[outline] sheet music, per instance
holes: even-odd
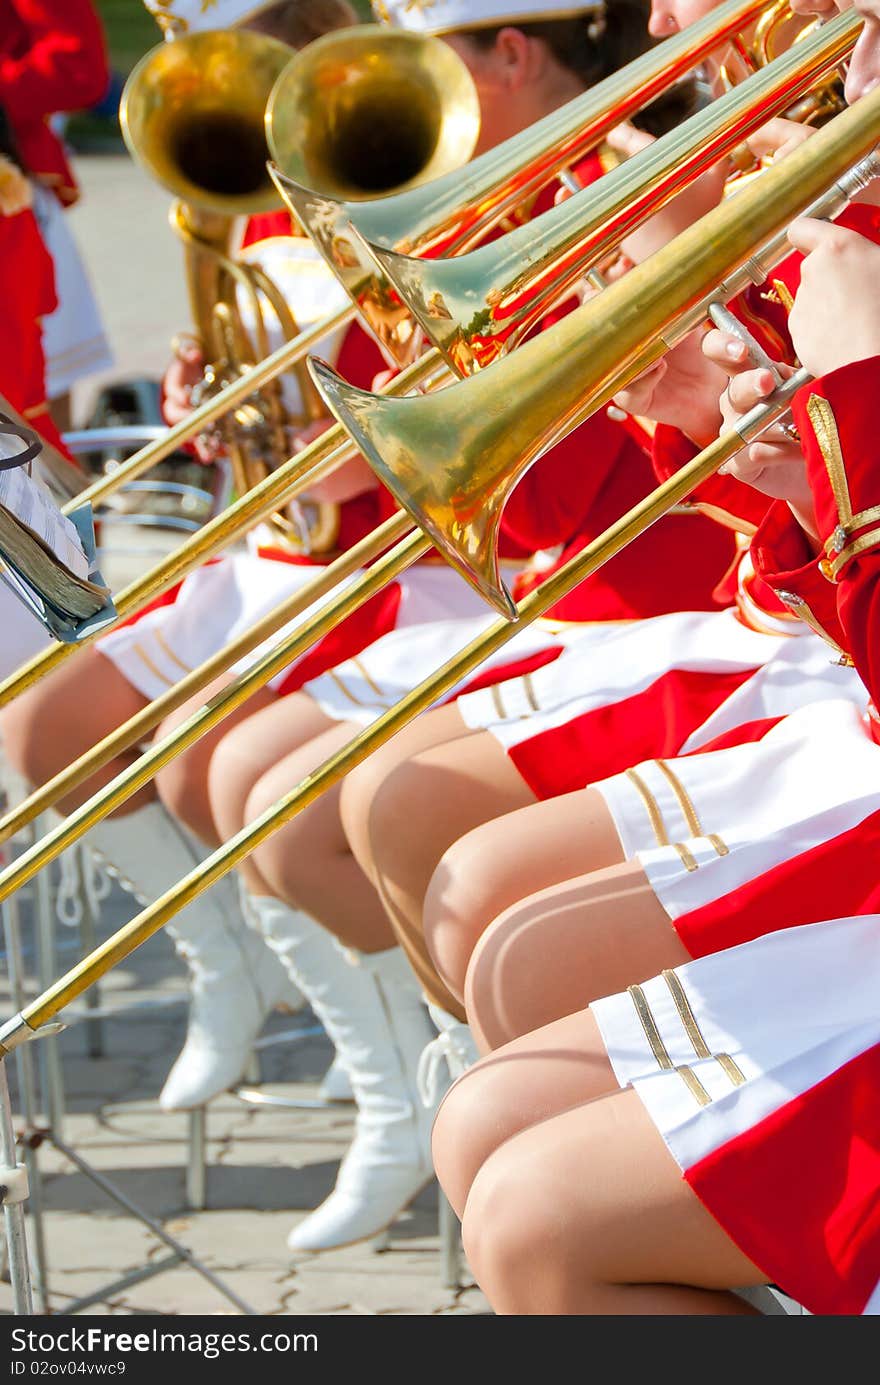
[[[73,524],[58,508],[44,484],[27,475],[26,467],[18,467],[0,473],[0,503],[46,544],[64,566],[80,578],[88,578],[90,563]],[[20,449],[12,438],[0,436],[0,455],[13,458]]]

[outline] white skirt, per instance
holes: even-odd
[[[185,578],[173,603],[153,609],[137,620],[103,637],[96,647],[117,666],[129,682],[145,696],[154,699],[292,595],[306,588],[322,570],[316,565],[290,563],[243,551],[204,566]],[[486,609],[482,599],[446,564],[423,563],[414,565],[397,580],[391,625],[400,627],[438,620],[452,614],[464,619]],[[249,667],[268,649],[315,614],[331,598],[326,595],[233,667],[235,673]],[[275,675],[268,686],[282,690],[296,662]],[[365,628],[364,639],[368,642],[382,631]]]
[[[526,676],[460,696],[457,706],[467,727],[489,731],[507,751],[522,741],[538,737],[561,724],[631,698],[650,687],[667,672],[677,669],[720,674],[757,668],[790,642],[789,634],[768,635],[748,628],[732,609],[712,612],[677,612],[632,622],[590,627],[589,639],[571,638],[559,659]]]
[[[639,860],[661,904],[674,922],[726,897],[735,899],[738,891],[782,865],[850,832],[880,810],[880,747],[870,738],[863,686],[854,671],[840,669],[842,695],[802,707],[782,719],[760,740],[674,759],[648,761],[595,785],[606,801],[627,858]]]
[[[790,928],[695,961],[591,1005],[618,1083],[634,1088],[690,1185],[733,1240],[777,1285],[814,1313],[877,1313],[880,1309],[880,1159],[880,916],[875,914]]]
[[[352,658],[303,685],[303,689],[331,719],[367,726],[490,627],[497,618],[492,612],[466,619],[440,620],[386,634]],[[583,640],[598,645],[611,626],[597,624],[567,627],[563,630],[537,622],[528,625],[443,696],[447,701],[478,675],[528,662],[549,650],[560,650],[570,643]]]
[[[67,392],[77,380],[112,367],[114,360],[96,299],[84,264],[64,211],[54,194],[34,183],[34,208],[44,240],[54,263],[58,307],[43,320],[43,345],[46,361],[47,398],[52,399]]]

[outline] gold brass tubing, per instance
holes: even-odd
[[[150,600],[276,509],[280,501],[287,498],[295,482],[313,481],[355,454],[357,449],[341,426],[335,425],[296,456],[259,483],[225,512],[203,526],[185,543],[114,598],[119,620],[134,613]],[[56,643],[23,665],[0,684],[0,708],[7,704],[80,649],[108,632],[112,625],[76,643],[66,644]],[[439,353],[431,350],[391,381],[385,393],[395,395],[414,388],[433,374],[441,363]]]
[[[220,650],[37,789],[0,819],[0,844],[6,841],[120,753],[138,742],[165,718],[202,690],[218,675],[249,654],[288,622],[304,612],[308,607],[408,533],[413,527],[404,512],[398,512],[333,562],[315,569],[315,577],[307,586],[292,594],[243,633]]]
[[[98,822],[122,804],[174,758],[243,703],[253,693],[352,612],[430,549],[430,540],[418,531],[413,531],[379,560],[354,584],[340,592],[306,625],[292,633],[161,740],[17,859],[0,874],[0,900],[4,900]]]
[[[166,924],[172,917],[244,860],[249,854],[423,710],[430,706],[529,623],[540,616],[568,591],[589,576],[694,489],[784,411],[792,394],[808,377],[801,371],[766,405],[752,411],[748,419],[762,419],[760,428],[742,420],[738,431],[725,434],[646,497],[519,603],[517,623],[499,619],[442,667],[316,769],[284,797],[44,991],[21,1012],[20,1022],[35,1030],[52,1019],[87,988]]]
[[[165,436],[148,444],[123,463],[110,475],[103,477],[81,492],[64,507],[65,514],[87,502],[94,505],[126,482],[136,478],[158,463],[222,414],[235,406],[278,374],[288,369],[317,346],[324,337],[350,321],[356,313],[352,304],[340,309],[336,314],[305,330],[256,365],[245,375],[226,386],[215,396],[168,430]]]

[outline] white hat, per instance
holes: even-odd
[[[423,33],[440,34],[463,29],[544,21],[605,12],[605,0],[587,0],[583,3],[567,3],[563,0],[373,0],[373,8],[376,18],[383,23]]]
[[[271,0],[144,0],[147,9],[152,13],[163,30],[183,34],[213,29],[226,29],[234,26],[265,8]]]

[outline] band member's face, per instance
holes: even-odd
[[[519,133],[541,113],[530,110],[530,95],[534,96],[535,64],[535,47],[521,32],[511,27],[502,29],[492,47],[482,47],[467,35],[445,34],[444,39],[465,63],[474,81],[480,102],[481,126],[475,156]]]
[[[848,103],[852,104],[880,84],[880,0],[857,0],[856,9],[865,22],[848,66],[845,85],[845,95]],[[838,8],[849,8],[847,4]]]
[[[652,36],[659,38],[667,37],[684,29],[716,8],[722,0],[652,0],[649,22],[649,31]]]

